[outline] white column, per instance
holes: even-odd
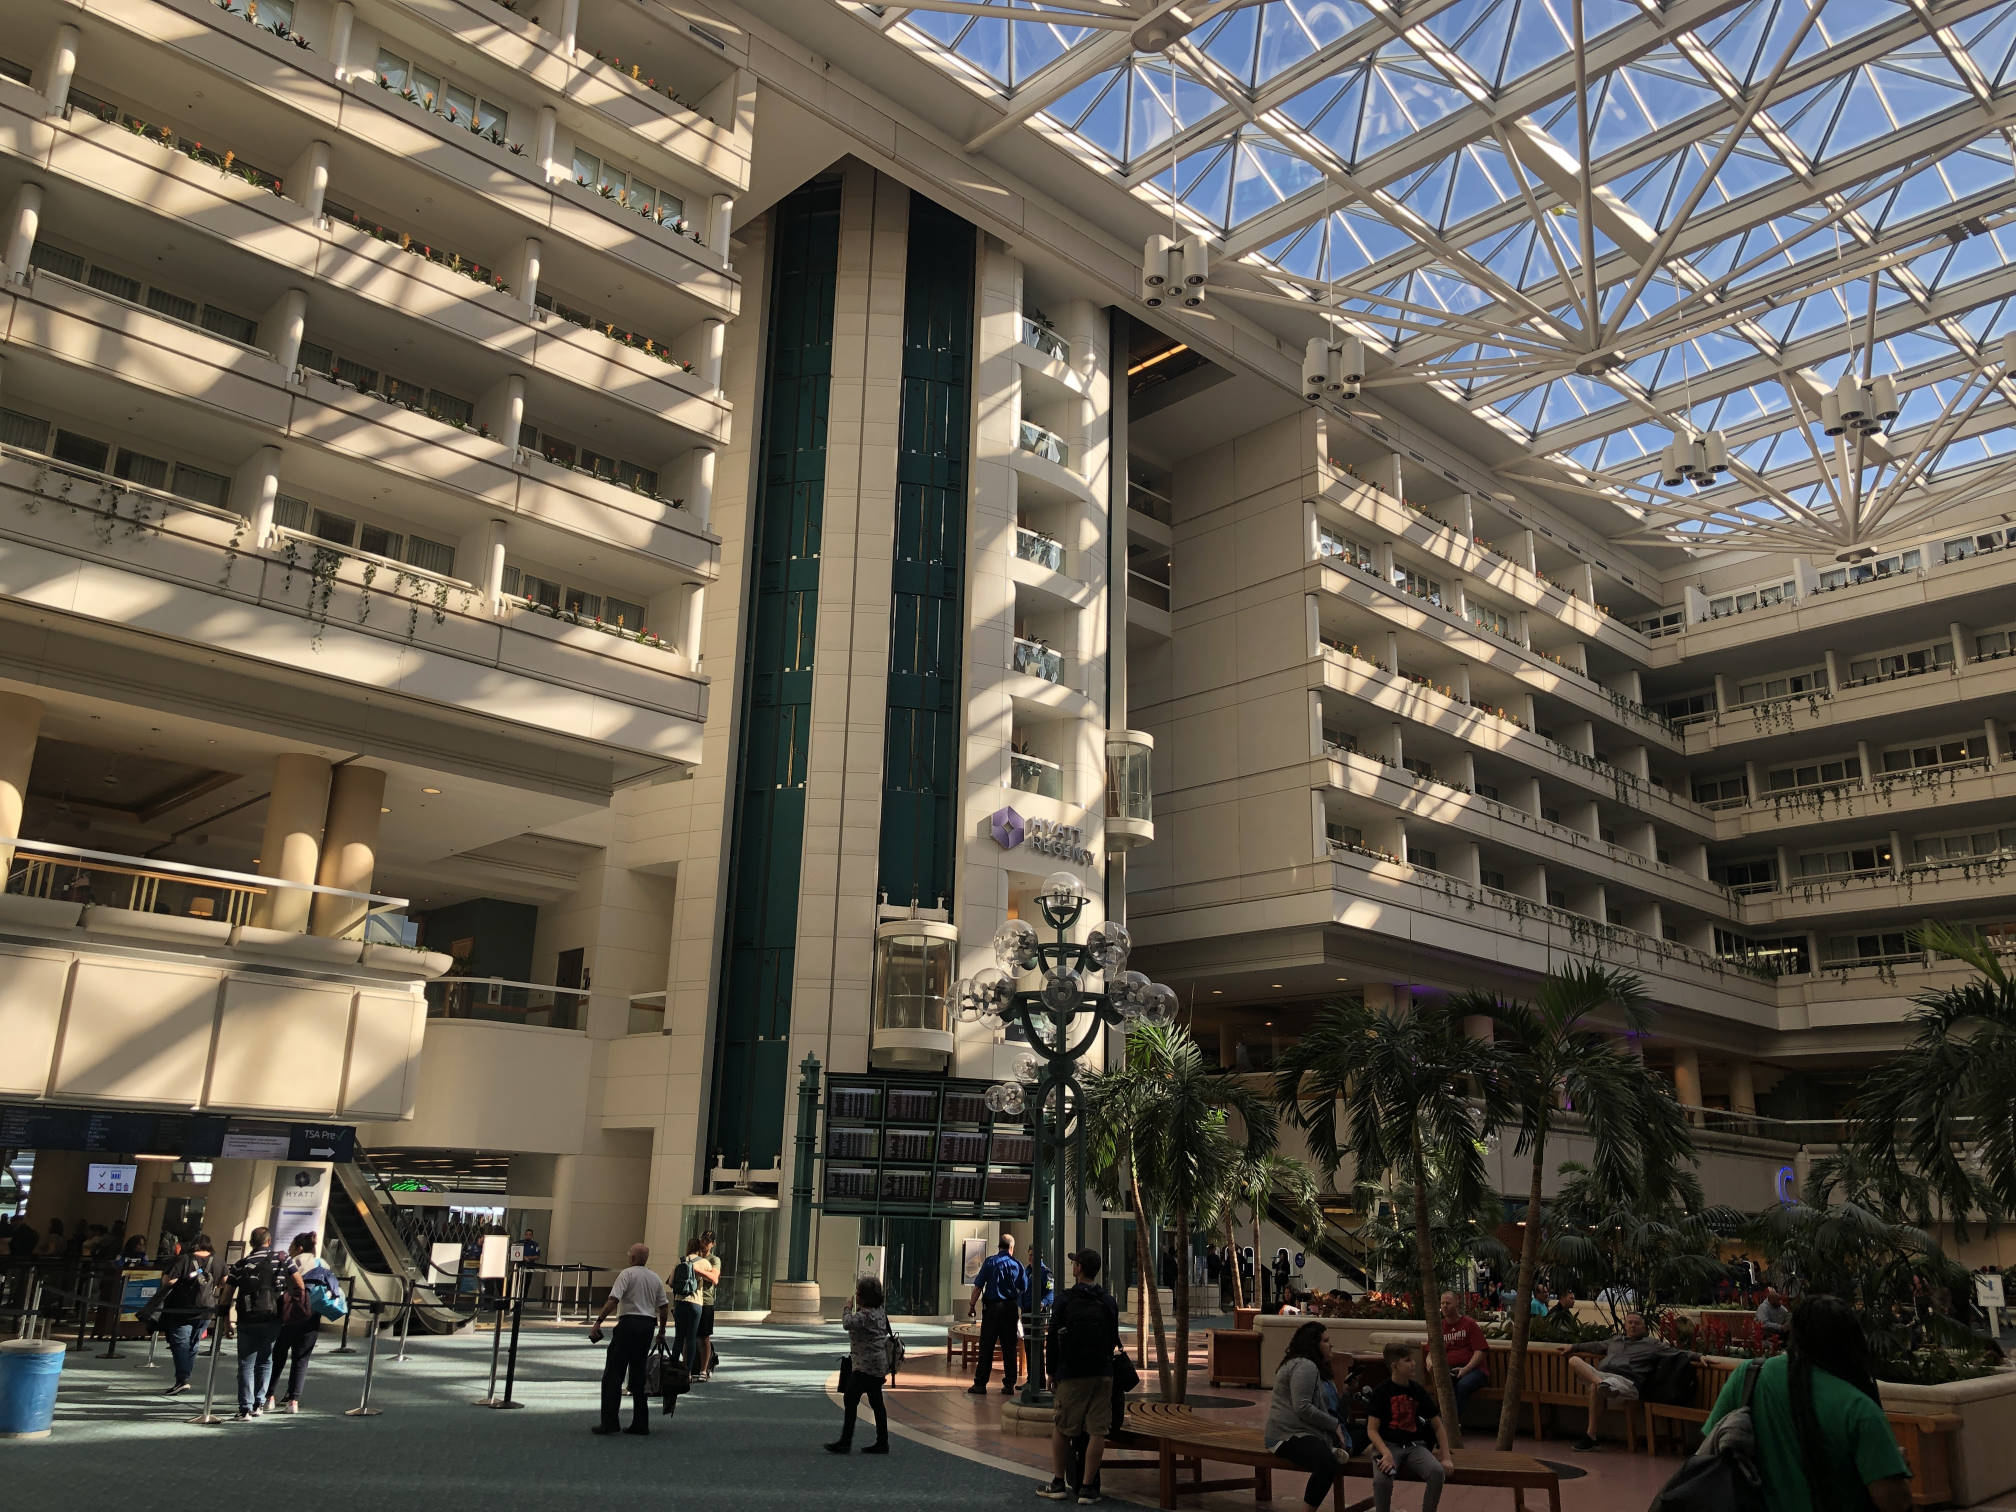
[[[60,25],[45,54],[38,78],[38,84],[44,96],[46,115],[55,116],[62,114],[67,105],[76,68],[80,33],[76,25]]]
[[[708,237],[708,244],[722,258],[724,265],[729,261],[733,211],[735,202],[732,195],[718,194],[712,197],[710,208],[711,213]]]
[[[347,81],[349,74],[347,63],[354,23],[354,10],[350,0],[337,0],[332,7],[328,49],[335,78],[339,83]]]
[[[1872,753],[1868,740],[1857,740],[1858,759],[1861,772],[1861,785],[1868,787],[1878,774],[1872,763]]]
[[[1749,1061],[1740,1059],[1729,1064],[1731,1110],[1739,1114],[1752,1115],[1756,1114],[1756,1097],[1753,1066]]]
[[[502,613],[503,582],[509,524],[507,520],[493,517],[486,524],[484,552],[481,564],[484,601],[492,615]]]
[[[1841,682],[1838,652],[1832,648],[1827,648],[1824,652],[1825,675],[1828,694],[1833,695],[1838,694]]]
[[[43,710],[41,702],[22,695],[0,692],[0,841],[18,838]],[[12,864],[13,847],[0,843],[0,878]]]
[[[284,178],[287,196],[303,206],[311,216],[319,217],[323,214],[329,177],[330,147],[326,141],[311,141],[297,157]]]
[[[680,649],[686,658],[690,670],[697,670],[701,661],[705,589],[704,585],[695,583],[685,586],[684,619]]]
[[[1985,752],[1988,764],[1992,767],[2000,764],[2005,746],[2000,736],[1998,722],[1995,718],[1990,717],[1984,720]]]
[[[1950,622],[1948,627],[1954,666],[1958,668],[1965,667],[1972,659],[1969,652],[1969,643],[1970,639],[1965,626],[1957,622]]]
[[[27,182],[18,188],[10,205],[6,223],[4,267],[6,281],[10,283],[26,283],[29,261],[38,233],[43,191],[41,184]]]
[[[694,524],[703,529],[708,526],[711,513],[711,502],[716,473],[717,453],[713,447],[698,447],[692,454],[687,493],[683,507]]]
[[[1531,572],[1537,572],[1534,531],[1527,529],[1522,529],[1514,534],[1510,543],[1511,549],[1511,558],[1515,563]]]
[[[1718,673],[1714,675],[1713,686],[1715,706],[1718,713],[1726,711],[1730,706],[1726,676]]]
[[[1700,1068],[1698,1051],[1691,1047],[1676,1047],[1674,1054],[1674,1079],[1676,1099],[1684,1108],[1697,1109],[1701,1106]],[[1698,1124],[1702,1121],[1700,1112],[1689,1111],[1689,1121]]]
[[[284,291],[262,318],[258,330],[258,343],[271,354],[286,380],[291,380],[298,361],[305,332],[307,297],[306,290],[291,288]]]
[[[321,758],[301,753],[288,753],[276,757],[259,862],[261,875],[280,881],[311,885],[317,880],[331,781],[331,765]],[[254,905],[253,921],[256,926],[297,933],[306,932],[310,921],[310,893],[292,888],[274,888],[261,895]]]
[[[269,541],[274,524],[281,453],[276,446],[258,448],[239,468],[234,476],[229,497],[230,507],[250,522],[247,533],[249,549],[256,551],[264,549]]]
[[[709,317],[700,323],[701,345],[700,354],[696,362],[696,372],[708,393],[719,394],[721,390],[722,365],[725,348],[725,321]]]
[[[1892,874],[1900,877],[1907,860],[1900,830],[1893,829],[1888,832],[1888,838],[1892,854]]]
[[[511,271],[511,282],[515,296],[524,304],[529,317],[536,304],[542,268],[542,243],[536,236],[524,239],[517,261]]]
[[[350,762],[334,770],[317,875],[318,885],[367,894],[372,886],[386,780],[385,771]],[[311,910],[311,933],[326,938],[361,938],[369,905],[361,899],[317,894]]]
[[[526,379],[520,374],[512,373],[504,376],[479,398],[472,409],[477,423],[488,428],[490,436],[513,448],[517,446],[525,411]]]
[[[534,160],[545,182],[553,182],[561,176],[559,165],[554,160],[557,135],[557,113],[553,107],[541,106],[539,112],[533,151]]]
[[[580,0],[561,0],[559,14],[553,27],[560,39],[561,50],[571,59],[578,49],[578,31]]]

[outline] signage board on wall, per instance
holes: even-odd
[[[272,1225],[273,1246],[284,1252],[298,1234],[313,1233],[320,1237],[325,1231],[330,1172],[324,1166],[283,1164],[276,1167],[274,1179],[274,1215]]]
[[[129,1195],[133,1193],[138,1167],[132,1164],[94,1164],[87,1166],[87,1192],[94,1194],[112,1194]]]
[[[180,1114],[0,1103],[0,1147],[174,1156],[187,1160],[240,1158],[347,1163],[355,1160],[355,1128],[342,1125],[311,1125],[230,1117],[219,1114]]]
[[[1028,1216],[1035,1144],[1026,1119],[995,1114],[984,1103],[990,1081],[839,1072],[827,1078],[824,1128],[819,1145],[823,1166],[819,1187],[822,1210],[829,1215],[888,1216],[1004,1220]]]

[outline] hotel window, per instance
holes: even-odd
[[[1997,630],[1977,635],[1975,641],[1975,656],[1980,659],[1995,659],[2008,655],[2016,641],[2016,633],[2008,630]]]
[[[481,134],[509,135],[509,109],[481,97],[469,88],[445,80],[421,66],[382,48],[378,52],[376,71],[380,80],[400,94],[411,88],[413,102],[445,119]]]
[[[1411,595],[1425,600],[1439,607],[1442,605],[1442,586],[1439,581],[1406,567],[1396,565],[1393,570],[1393,583]]]
[[[1747,704],[1796,695],[1825,691],[1825,673],[1821,668],[1808,671],[1741,683],[1738,692],[1738,703]]]
[[[1500,870],[1488,867],[1480,867],[1480,879],[1481,885],[1500,891],[1505,891],[1507,887],[1506,875]]]
[[[1846,756],[1840,758],[1772,769],[1767,775],[1767,790],[1784,791],[1843,781],[1860,779],[1861,774],[1859,756]]]
[[[661,223],[677,220],[683,215],[683,200],[617,163],[601,158],[577,146],[573,153],[574,178],[577,183],[600,192],[606,189],[608,197]]]
[[[1696,779],[1693,785],[1693,798],[1696,803],[1712,806],[1733,806],[1743,803],[1748,798],[1747,775],[1738,774],[1704,779]]]
[[[1801,878],[1822,878],[1833,875],[1877,873],[1892,867],[1892,852],[1888,842],[1805,854],[1797,858]]]
[[[1947,639],[1925,647],[1853,660],[1850,665],[1850,680],[1857,683],[1882,680],[1911,675],[1950,666],[1953,658],[1951,642]]]
[[[1933,743],[1915,744],[1886,750],[1882,756],[1883,771],[1888,773],[1955,764],[1985,755],[1985,736],[1961,738]]]
[[[1369,548],[1327,527],[1319,527],[1318,534],[1319,556],[1326,558],[1340,558],[1349,565],[1363,569],[1370,568],[1373,563],[1373,554]]]

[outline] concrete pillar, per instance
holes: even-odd
[[[552,106],[541,106],[538,115],[533,155],[543,181],[550,183],[562,176],[562,169],[554,160],[557,132],[557,112]]]
[[[311,141],[297,157],[283,179],[287,196],[303,206],[311,216],[320,218],[324,211],[329,176],[330,148],[326,141]]]
[[[1674,1050],[1674,1080],[1676,1100],[1686,1109],[1700,1109],[1702,1101],[1698,1050],[1683,1046]],[[1703,1120],[1699,1112],[1689,1111],[1689,1121],[1698,1125]]]
[[[1221,1021],[1218,1032],[1218,1063],[1221,1069],[1229,1069],[1235,1065],[1237,1039],[1235,1029],[1229,1021]]]
[[[1463,1031],[1467,1037],[1489,1044],[1495,1040],[1495,1025],[1490,1015],[1466,1015],[1462,1022]]]
[[[561,52],[571,58],[578,50],[578,32],[580,0],[560,0],[560,9],[553,28],[560,40]]]
[[[1528,611],[1520,610],[1513,617],[1513,628],[1518,644],[1523,648],[1530,650],[1532,645],[1531,632],[1531,617]]]
[[[1766,793],[1766,787],[1762,773],[1754,760],[1746,760],[1744,764],[1747,797],[1751,803],[1759,802]]]
[[[305,330],[307,291],[289,287],[261,318],[257,333],[259,344],[270,353],[289,381],[298,363]]]
[[[0,693],[0,841],[18,838],[43,709],[40,701],[18,694]],[[13,847],[0,842],[0,880],[4,878],[14,856]]]
[[[1593,606],[1596,602],[1596,592],[1593,566],[1586,562],[1582,562],[1575,565],[1566,576],[1572,596],[1581,598],[1585,602]]]
[[[1618,677],[1613,685],[1613,689],[1634,704],[1644,704],[1642,676],[1637,669],[1627,669]]]
[[[1522,529],[1514,534],[1509,543],[1511,554],[1511,560],[1528,571],[1537,573],[1537,562],[1535,554],[1536,542],[1534,532],[1529,529]]]
[[[733,213],[735,201],[732,195],[719,194],[712,196],[708,244],[723,260],[725,266],[729,260]]]
[[[711,499],[715,480],[717,457],[715,449],[701,446],[693,451],[684,508],[694,524],[703,529],[708,526],[711,515]]]
[[[259,861],[261,875],[283,882],[311,885],[317,881],[331,782],[331,765],[320,757],[289,752],[276,758]],[[311,894],[290,888],[274,888],[256,901],[251,919],[257,926],[298,933],[308,931]]]
[[[1477,842],[1450,842],[1444,849],[1444,854],[1447,860],[1446,871],[1473,885],[1481,885],[1481,854]]]
[[[1475,791],[1476,783],[1474,754],[1467,750],[1461,750],[1444,762],[1444,776],[1449,783]]]
[[[1592,721],[1574,721],[1562,725],[1557,732],[1556,737],[1560,744],[1592,758],[1596,751],[1594,726]]]
[[[1856,744],[1861,777],[1861,786],[1868,787],[1878,774],[1872,763],[1873,755],[1868,740],[1858,740]]]
[[[519,253],[509,271],[509,279],[514,295],[525,307],[528,313],[535,307],[542,268],[542,244],[536,236],[524,239]]]
[[[517,446],[525,416],[526,381],[523,375],[512,373],[504,376],[476,401],[473,410],[475,420],[479,426],[487,427],[490,436],[513,448]]]
[[[318,884],[359,894],[371,891],[387,775],[381,770],[350,762],[334,770],[317,878]],[[361,938],[369,905],[361,899],[318,894],[313,901],[311,933],[323,938]]]
[[[1617,753],[1615,760],[1618,767],[1641,780],[1650,783],[1651,769],[1649,748],[1641,745],[1624,749]]]
[[[709,394],[719,394],[721,387],[722,365],[725,348],[725,322],[719,319],[709,318],[702,321],[700,329],[701,339],[700,353],[696,360],[696,374]]]
[[[1536,818],[1541,815],[1544,805],[1540,779],[1536,776],[1517,780],[1509,790],[1515,795],[1512,801]]]
[[[686,657],[690,670],[697,670],[702,656],[702,636],[705,596],[705,586],[697,583],[686,585],[684,589],[683,622],[680,650]]]
[[[337,0],[331,9],[328,51],[335,78],[340,83],[348,80],[347,62],[354,24],[354,8],[349,0]]]
[[[260,447],[237,471],[233,479],[229,500],[231,509],[249,519],[247,541],[252,550],[263,550],[269,542],[274,524],[281,454],[277,446]]]
[[[80,32],[76,26],[66,24],[59,26],[44,55],[42,66],[37,76],[45,101],[45,114],[51,116],[61,115],[67,106],[76,69]]]
[[[1465,492],[1456,496],[1451,506],[1450,522],[1466,542],[1474,542],[1476,534],[1472,494]]]
[[[1715,707],[1718,713],[1726,711],[1730,706],[1730,701],[1726,677],[1722,674],[1714,674],[1713,685]]]
[[[1824,652],[1824,668],[1827,691],[1831,696],[1839,693],[1841,679],[1838,651],[1828,647]]]
[[[483,594],[483,600],[492,615],[502,613],[503,583],[509,522],[501,518],[493,518],[486,522],[484,553],[481,563]]]
[[[1990,767],[1999,765],[2005,748],[1999,732],[1999,724],[1996,718],[1989,717],[1984,721],[1985,755]]]
[[[1888,832],[1888,839],[1892,854],[1891,862],[1893,875],[1901,876],[1906,860],[1905,850],[1900,831],[1893,829]]]
[[[1738,1114],[1751,1115],[1756,1114],[1756,1097],[1753,1066],[1749,1061],[1740,1059],[1731,1063],[1729,1070],[1730,1080],[1730,1101],[1732,1110]]]
[[[12,285],[27,282],[29,260],[38,234],[43,192],[41,184],[26,182],[18,188],[9,207],[4,236],[4,271],[6,281]]]
[[[1955,669],[1965,667],[1971,659],[1969,652],[1969,636],[1965,626],[1957,622],[1949,622],[1948,629]]]
[[[1395,562],[1393,550],[1390,542],[1377,542],[1372,549],[1375,567],[1381,580],[1389,584],[1393,581]]]
[[[1619,832],[1625,844],[1647,859],[1656,861],[1658,853],[1657,832],[1654,825],[1648,822]]]

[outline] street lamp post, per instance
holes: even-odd
[[[985,1102],[994,1113],[1012,1116],[1029,1109],[1033,1140],[1032,1195],[1034,1280],[1025,1321],[1027,1364],[1021,1400],[1026,1407],[1048,1403],[1047,1377],[1043,1357],[1048,1314],[1041,1278],[1047,1265],[1053,1286],[1064,1284],[1062,1211],[1058,1206],[1064,1151],[1083,1131],[1079,1064],[1102,1028],[1134,1021],[1165,1024],[1173,1020],[1177,999],[1172,989],[1126,968],[1132,940],[1124,926],[1110,922],[1096,926],[1082,944],[1067,940],[1087,901],[1084,883],[1063,870],[1047,877],[1036,899],[1055,939],[1044,944],[1029,922],[1010,919],[991,942],[998,966],[983,969],[954,988],[962,1020],[1021,1025],[1032,1049],[1019,1063],[1015,1079],[989,1088]],[[1034,990],[1016,990],[1015,979],[1039,971],[1043,980]],[[1091,991],[1086,978],[1099,975],[1102,989]]]

